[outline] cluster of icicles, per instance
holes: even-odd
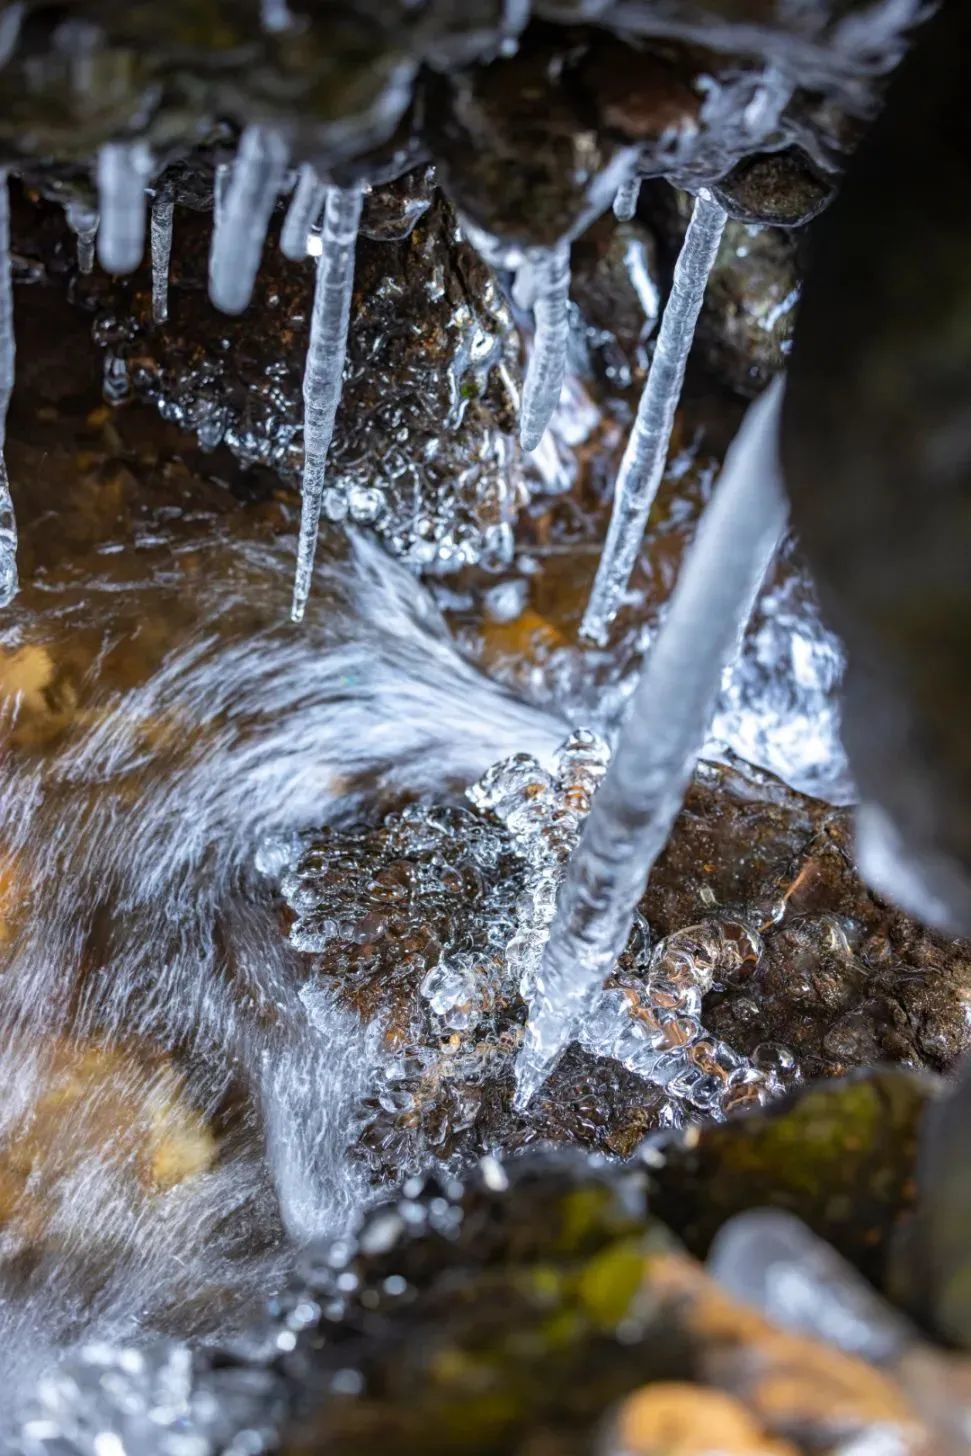
[[[520,1100],[528,1101],[583,1019],[624,945],[651,866],[663,847],[705,737],[723,672],[731,664],[757,591],[784,529],[785,509],[773,455],[779,387],[758,405],[734,450],[713,504],[706,513],[576,853],[571,857],[555,919],[533,987],[531,1013],[520,1069]],[[705,189],[695,201],[645,386],[617,481],[609,533],[582,628],[587,639],[602,642],[624,594],[663,471],[695,326],[727,216]],[[309,163],[300,167],[282,230],[281,249],[294,260],[306,257],[320,217],[316,281],[304,378],[304,462],[300,532],[291,616],[301,620],[310,589],[330,443],[341,393],[363,186],[328,186]],[[209,288],[214,304],[228,313],[241,313],[249,304],[272,212],[290,176],[287,141],[271,128],[252,124],[243,132],[234,164],[216,169]],[[122,274],[136,269],[143,255],[151,155],[143,142],[107,144],[98,159],[99,213],[69,208],[82,270],[93,267],[94,246],[105,270]],[[522,398],[521,436],[525,449],[537,447],[560,399],[568,343],[569,242],[526,253],[526,287],[534,307],[535,335]],[[0,412],[4,419],[14,377],[7,186],[0,188]],[[154,313],[166,318],[174,198],[164,184],[155,188],[150,222]],[[0,587],[6,601],[16,589],[16,533],[5,475],[0,483]],[[637,179],[632,175],[615,198],[616,215],[629,218],[637,206]]]

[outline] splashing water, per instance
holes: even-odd
[[[295,261],[301,261],[307,256],[309,235],[319,218],[324,207],[328,188],[320,179],[312,164],[305,164],[300,167],[297,184],[282,228],[280,246],[285,256]]]
[[[520,435],[523,450],[532,451],[539,445],[559,402],[565,374],[568,336],[568,305],[570,278],[570,249],[568,243],[561,243],[531,259],[535,290],[534,307],[536,331],[523,390]]]
[[[304,461],[301,522],[291,615],[294,621],[301,621],[309,593],[324,490],[326,463],[341,393],[354,274],[354,259],[362,202],[360,187],[330,189],[325,212],[321,254],[318,260],[314,302],[303,386],[304,404]]]
[[[775,452],[782,382],[775,383],[751,411],[727,458],[723,475],[686,560],[667,615],[635,693],[609,769],[589,814],[559,897],[557,913],[538,974],[518,1070],[517,1102],[526,1106],[590,1009],[628,938],[633,915],[654,862],[663,849],[705,737],[724,669],[730,666],[759,587],[781,537],[786,513]]]
[[[285,139],[277,130],[252,124],[243,133],[223,204],[217,194],[215,209],[215,223],[210,263],[210,297],[217,307],[229,314],[241,314],[250,302],[270,218],[284,179],[289,149]]]
[[[173,238],[174,197],[170,189],[160,190],[153,200],[150,231],[151,235],[152,287],[153,317],[156,322],[165,322],[168,317],[168,295],[169,275]]]
[[[675,270],[671,295],[664,311],[653,359],[615,486],[614,502],[607,538],[581,629],[583,635],[597,643],[603,643],[630,577],[644,533],[645,526],[663,474],[687,362],[709,275],[715,260],[728,215],[704,192],[697,197]]]
[[[145,186],[152,170],[151,153],[143,142],[106,143],[99,151],[97,162],[97,181],[99,197],[100,223],[97,236],[98,256],[103,267],[108,273],[129,274],[138,267],[144,252],[146,202]]]

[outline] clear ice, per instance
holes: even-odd
[[[108,273],[129,274],[139,266],[144,250],[146,201],[145,188],[152,169],[151,153],[143,142],[106,143],[99,151],[97,162],[97,181],[99,197],[100,222],[97,239],[99,261]]]
[[[296,261],[302,261],[307,255],[308,236],[319,218],[326,200],[327,186],[320,179],[314,167],[308,163],[301,166],[296,187],[282,228],[280,247],[285,256]]]
[[[724,670],[731,664],[763,578],[785,528],[786,508],[779,473],[776,441],[782,386],[778,380],[751,409],[728,455],[714,498],[705,512],[638,686],[611,762],[569,864],[530,1003],[525,1039],[517,1069],[519,1106],[527,1105],[553,1064],[594,1009],[605,980],[627,942],[634,914],[652,867],[666,843],[705,738]]]
[[[241,314],[249,303],[258,270],[267,229],[276,200],[283,184],[288,158],[288,146],[283,136],[273,129],[253,124],[243,132],[224,203],[216,199],[214,232],[210,259],[209,290],[213,303],[228,314]]]
[[[68,204],[66,211],[66,218],[68,225],[77,237],[77,259],[79,271],[88,276],[93,270],[95,254],[95,242],[99,225],[99,214],[96,210],[76,202]]]
[[[520,427],[520,437],[523,450],[534,451],[540,443],[559,401],[565,373],[568,336],[568,305],[570,278],[570,248],[568,242],[563,242],[531,258],[535,290],[534,312],[535,335],[523,390]]]
[[[714,265],[726,220],[725,211],[704,192],[697,197],[675,270],[671,294],[664,311],[653,358],[616,483],[609,530],[581,630],[588,639],[602,644],[625,590],[643,538],[645,526],[664,471],[676,408],[680,398],[686,365],[710,272]]]
[[[169,273],[173,234],[174,197],[170,189],[159,190],[153,201],[151,216],[151,248],[153,317],[156,322],[165,322],[168,317],[168,301]]]
[[[618,189],[613,204],[613,211],[616,218],[621,221],[628,221],[634,218],[637,209],[641,186],[641,178],[635,175],[622,184]]]
[[[304,460],[301,522],[291,615],[294,622],[302,619],[310,588],[324,487],[326,463],[341,393],[354,274],[355,249],[362,204],[361,188],[330,188],[327,197],[304,379]]]
[[[7,413],[13,389],[15,368],[15,338],[14,333],[10,241],[10,210],[7,174],[4,170],[0,175],[0,606],[6,606],[16,594],[18,583],[16,558],[17,548],[16,523],[3,454],[5,443]]]
[[[17,593],[18,585],[17,560],[17,533],[16,522],[3,455],[0,452],[0,607],[7,606]]]

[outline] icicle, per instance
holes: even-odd
[[[213,227],[217,229],[223,224],[225,217],[226,200],[232,176],[232,165],[224,162],[217,164],[213,179]]]
[[[304,403],[304,463],[300,533],[291,616],[295,622],[302,619],[310,588],[324,484],[326,462],[341,392],[354,273],[354,256],[362,203],[360,187],[329,189],[326,202],[321,253],[317,265],[317,277],[303,387]]]
[[[302,261],[307,255],[309,234],[319,218],[326,199],[327,187],[319,178],[312,164],[303,164],[300,169],[297,185],[284,222],[281,234],[281,249],[285,256],[296,261]]]
[[[95,241],[99,225],[99,215],[96,210],[75,202],[67,205],[66,218],[68,225],[77,237],[77,258],[79,271],[86,276],[93,271],[95,252]]]
[[[17,535],[15,518],[3,455],[6,433],[6,418],[14,383],[15,351],[10,246],[10,212],[8,180],[6,170],[0,170],[0,606],[6,606],[16,594],[18,583],[16,558],[17,548]]]
[[[641,178],[635,175],[619,187],[613,203],[613,211],[616,218],[622,221],[629,221],[636,215],[641,185]]]
[[[607,539],[581,629],[583,635],[594,642],[603,642],[627,584],[641,544],[648,516],[662,478],[687,361],[710,272],[715,261],[726,220],[725,211],[704,192],[698,195],[675,270],[672,291],[665,309],[650,370],[617,479]]]
[[[537,978],[518,1068],[518,1104],[525,1107],[573,1035],[580,1020],[590,1014],[605,980],[626,943],[634,913],[655,860],[664,847],[702,745],[725,668],[732,662],[756,595],[785,525],[786,509],[779,476],[776,441],[782,386],[778,380],[750,411],[726,461],[723,474],[685,563],[665,620],[638,685],[612,759],[570,861],[559,897],[556,915]]]
[[[539,445],[559,400],[565,373],[568,335],[568,303],[570,276],[570,243],[562,242],[531,257],[535,291],[534,315],[536,330],[523,391],[520,429],[521,447],[530,452]]]
[[[0,609],[9,604],[18,591],[17,550],[18,544],[16,522],[3,455],[0,453]]]
[[[98,256],[106,271],[115,274],[127,274],[137,268],[143,256],[145,227],[145,186],[152,169],[151,154],[143,142],[107,143],[98,151],[97,176],[101,219],[98,234]]]
[[[261,23],[264,30],[269,33],[277,33],[287,29],[293,24],[293,17],[289,9],[288,0],[261,0]]]
[[[288,152],[287,143],[277,131],[252,124],[243,133],[223,207],[217,202],[215,228],[210,259],[209,292],[214,304],[227,314],[242,313],[250,301],[270,217],[285,174]]]
[[[164,322],[168,317],[168,303],[169,273],[173,234],[174,196],[170,189],[158,191],[153,201],[151,217],[151,248],[153,317],[156,322]]]

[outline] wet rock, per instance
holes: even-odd
[[[827,206],[835,193],[835,181],[821,175],[796,147],[785,151],[751,156],[738,163],[713,189],[715,197],[733,219],[746,223],[780,227],[799,227],[809,222]]]
[[[783,430],[784,462],[796,523],[813,566],[825,609],[848,646],[846,742],[863,797],[878,810],[866,816],[860,853],[870,877],[912,911],[965,932],[971,928],[971,754],[964,725],[971,711],[971,577],[968,572],[968,481],[971,464],[966,408],[971,345],[965,323],[971,288],[965,177],[968,135],[963,58],[971,41],[971,24],[963,7],[946,7],[927,27],[888,93],[888,106],[865,144],[837,201],[819,222],[791,363]]]

